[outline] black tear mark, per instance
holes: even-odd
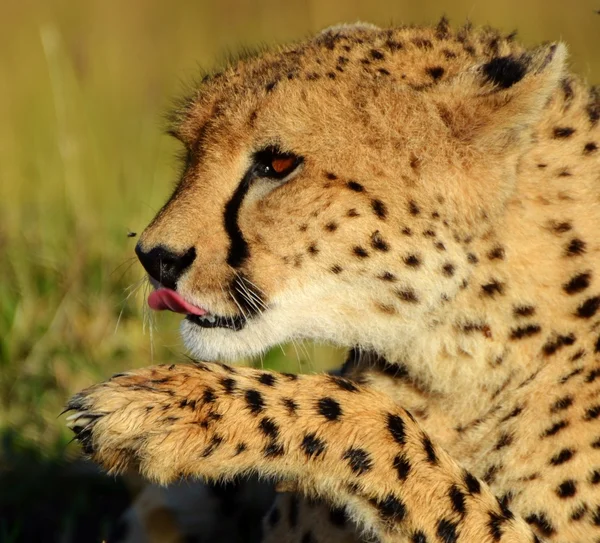
[[[239,268],[246,260],[249,256],[249,250],[248,245],[239,227],[238,220],[239,210],[244,199],[249,189],[254,172],[253,168],[250,168],[244,176],[230,199],[225,206],[224,215],[224,226],[230,240],[230,245],[227,258],[227,263],[234,268]]]

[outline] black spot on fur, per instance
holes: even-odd
[[[464,480],[465,484],[468,490],[471,494],[479,494],[481,490],[481,486],[479,480],[473,475],[468,471],[465,473]]]
[[[396,276],[392,273],[388,272],[384,272],[378,276],[378,278],[384,281],[389,282],[395,282],[396,280]]]
[[[600,369],[596,367],[596,369],[591,370],[585,378],[585,382],[587,383],[591,383],[595,381],[599,376],[600,378]]]
[[[574,256],[578,256],[584,254],[586,250],[586,243],[578,238],[573,238],[565,248],[565,256],[571,257]]]
[[[338,420],[342,414],[342,410],[340,405],[337,401],[329,397],[325,397],[318,400],[317,405],[319,413],[327,419],[331,421]]]
[[[428,461],[433,464],[436,464],[438,460],[433,444],[428,436],[425,435],[422,441],[423,447]]]
[[[330,271],[336,275],[339,274],[343,271],[343,268],[338,265],[335,265],[330,268]]]
[[[301,444],[301,448],[308,458],[318,457],[325,451],[326,447],[326,443],[321,439],[317,437],[315,433],[305,434]]]
[[[535,314],[535,307],[528,305],[524,305],[526,306],[518,306],[513,309],[513,312],[515,316],[520,317],[527,317],[531,316]]]
[[[458,539],[457,530],[457,523],[451,521],[446,519],[443,519],[438,522],[437,529],[437,534],[440,539],[444,543],[457,543]]]
[[[347,187],[351,190],[355,192],[364,192],[364,186],[359,183],[351,180],[347,182]]]
[[[276,382],[276,379],[274,375],[270,373],[263,373],[258,377],[258,381],[262,384],[268,386],[274,386]]]
[[[278,425],[274,421],[274,420],[268,417],[263,417],[259,424],[259,428],[264,435],[273,439],[277,439],[279,436],[279,429]]]
[[[543,432],[542,437],[549,437],[555,435],[560,431],[565,428],[569,425],[569,422],[565,420],[561,420],[561,421],[555,423],[546,430]]]
[[[496,451],[506,447],[512,444],[513,440],[513,436],[512,435],[507,433],[502,433],[498,439],[494,448]]]
[[[507,519],[503,516],[495,512],[491,511],[489,513],[488,527],[493,540],[497,542],[501,541],[502,535],[502,524],[506,522]]]
[[[406,265],[410,267],[416,268],[420,266],[421,262],[420,258],[416,255],[412,254],[406,256],[403,260]]]
[[[594,316],[600,307],[600,296],[596,296],[586,300],[577,308],[576,315],[580,318],[584,318],[588,319]]]
[[[387,215],[387,209],[385,205],[381,200],[377,199],[373,199],[371,202],[371,206],[374,213],[378,218],[382,220],[386,219]]]
[[[564,499],[574,497],[577,491],[576,484],[575,480],[566,480],[559,485],[556,490],[556,493],[559,498]]]
[[[550,356],[554,354],[565,346],[569,346],[576,342],[576,339],[573,333],[566,335],[559,335],[554,339],[549,341],[542,347],[542,351],[545,356]]]
[[[223,441],[223,440],[222,436],[214,435],[209,443],[201,454],[202,458],[206,458],[212,454],[220,445]]]
[[[596,419],[600,416],[600,405],[596,405],[592,407],[587,409],[585,413],[584,420],[588,421]]]
[[[373,465],[370,455],[364,450],[359,448],[349,448],[342,457],[342,459],[347,460],[352,471],[357,475],[361,475],[371,470]]]
[[[359,390],[355,384],[350,380],[346,378],[335,376],[330,376],[329,379],[341,389],[350,392],[358,392]]]
[[[216,400],[216,396],[212,388],[206,388],[204,392],[203,391],[202,401],[205,403],[212,403]]]
[[[329,232],[333,232],[337,230],[338,226],[335,222],[330,222],[325,225],[325,230]]]
[[[534,525],[541,533],[545,537],[549,537],[555,534],[555,529],[544,513],[540,512],[541,513],[535,513],[525,517],[525,521],[529,524]]]
[[[262,395],[258,390],[250,389],[245,392],[245,397],[246,403],[248,408],[252,414],[257,414],[263,411],[265,404]]]
[[[443,273],[446,277],[452,277],[455,273],[455,267],[454,265],[450,263],[446,263],[443,267],[442,269]]]
[[[591,275],[588,271],[584,273],[580,273],[571,278],[567,283],[563,285],[563,290],[568,294],[572,295],[580,292],[585,289],[589,287]]]
[[[582,504],[578,506],[571,512],[570,516],[570,520],[573,521],[578,521],[582,519],[588,510],[588,508],[586,504]]]
[[[263,449],[263,453],[266,458],[272,458],[282,456],[286,453],[285,452],[283,446],[280,442],[272,441]]]
[[[433,48],[433,45],[430,39],[420,37],[416,37],[411,40],[411,42],[418,48],[427,50]]]
[[[411,541],[410,539],[411,543],[428,543],[427,537],[426,536],[424,532],[420,531],[417,531],[412,534]]]
[[[550,459],[550,465],[557,466],[565,463],[572,459],[576,452],[572,449],[564,448],[556,454]]]
[[[357,257],[362,258],[366,258],[370,255],[369,254],[363,247],[359,246],[355,246],[354,248],[353,246],[353,254]]]
[[[490,282],[481,286],[481,290],[484,295],[493,299],[497,294],[502,295],[504,292],[504,284],[496,280],[491,280]]]
[[[506,422],[506,421],[516,417],[521,414],[523,410],[523,406],[516,406],[512,411],[502,418],[500,422]]]
[[[574,402],[573,397],[568,395],[558,399],[552,405],[550,409],[551,413],[555,413],[569,408]]]
[[[592,142],[588,142],[584,147],[584,154],[586,155],[591,154],[596,151],[597,151],[598,147],[596,143]]]
[[[443,67],[439,66],[434,66],[436,67],[430,67],[426,68],[426,73],[435,81],[439,80],[444,75],[445,71]]]
[[[381,517],[386,520],[394,522],[401,522],[406,517],[406,508],[402,501],[392,494],[388,494],[383,500],[369,500],[377,509]]]
[[[497,475],[503,467],[497,464],[491,464],[486,470],[482,477],[483,481],[489,485],[493,484],[495,480]]]
[[[403,445],[405,442],[405,429],[404,420],[400,416],[393,414],[387,414],[387,427],[396,443]]]
[[[401,300],[405,302],[412,303],[418,303],[418,298],[415,292],[411,289],[399,289],[395,291],[396,296]]]
[[[409,213],[414,216],[419,215],[421,211],[417,204],[413,201],[410,201],[409,204]]]
[[[489,260],[504,260],[505,256],[505,249],[502,247],[496,247],[489,251],[487,255]]]
[[[379,231],[375,231],[371,236],[371,244],[372,248],[379,251],[386,252],[390,250],[389,244],[384,240]]]
[[[513,340],[517,340],[525,338],[530,337],[537,334],[541,332],[541,327],[536,324],[532,324],[520,327],[511,330],[510,339]]]
[[[455,485],[451,485],[449,492],[449,496],[454,510],[460,515],[464,515],[466,512],[466,507],[465,494]]]
[[[517,59],[511,56],[493,58],[491,61],[483,66],[483,73],[487,80],[503,89],[509,88],[522,79],[526,73],[526,67],[523,61]]]
[[[553,130],[553,137],[556,139],[567,138],[571,136],[571,135],[575,133],[575,129],[571,127],[555,127]]]
[[[403,481],[406,480],[411,469],[410,463],[407,457],[403,454],[397,454],[393,460],[393,466],[397,473],[399,479]]]

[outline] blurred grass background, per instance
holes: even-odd
[[[517,29],[525,44],[561,39],[569,44],[573,69],[595,84],[600,81],[600,0],[506,0],[492,3],[482,0],[411,2],[407,0],[222,0],[217,2],[206,0],[84,0],[3,0],[0,22],[0,388],[0,541],[100,541],[130,497],[120,481],[104,478],[76,460],[78,451],[58,414],[71,394],[124,368],[182,359],[182,348],[177,335],[178,318],[168,314],[144,319],[143,272],[132,255],[136,239],[127,234],[141,231],[168,196],[176,176],[178,144],[162,134],[162,117],[184,82],[240,47],[298,39],[335,22],[365,20],[381,25],[435,22],[445,13],[456,26],[466,21],[491,25],[508,32]],[[299,372],[339,364],[341,354],[327,347],[309,346],[297,352],[292,346],[275,350],[262,361],[245,361]]]

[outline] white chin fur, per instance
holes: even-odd
[[[264,323],[256,322],[250,322],[243,329],[236,331],[225,328],[203,328],[185,319],[183,319],[180,329],[184,345],[195,359],[210,361],[234,361],[244,357],[255,356],[265,352],[272,345],[285,341],[286,338],[277,338],[276,330],[269,328],[269,337],[265,337],[265,328]],[[256,320],[264,321],[264,317]]]

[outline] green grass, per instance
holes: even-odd
[[[0,541],[15,541],[25,536],[33,510],[47,531],[64,536],[63,541],[79,541],[101,536],[106,523],[125,502],[123,486],[95,476],[80,476],[73,467],[79,451],[58,415],[70,394],[125,368],[182,359],[175,315],[158,315],[151,326],[144,308],[143,274],[133,257],[134,238],[127,237],[128,231],[140,232],[169,194],[177,174],[177,144],[162,134],[162,119],[173,96],[179,95],[183,82],[243,45],[248,46],[300,38],[332,23],[362,19],[384,25],[393,22],[431,22],[445,12],[457,25],[470,17],[475,23],[490,23],[508,32],[517,28],[526,43],[562,38],[570,45],[573,67],[596,84],[600,78],[600,19],[596,0],[580,0],[567,6],[562,0],[510,0],[495,4],[470,0],[415,2],[402,1],[314,0],[232,2],[136,0],[88,0],[83,2],[34,0],[6,3],[0,25],[0,318]],[[308,346],[298,357],[292,347],[274,350],[262,360],[265,366],[304,371],[337,365],[341,354],[329,348]],[[100,487],[118,505],[90,520],[87,516]],[[84,520],[91,530],[84,539],[78,530]]]

